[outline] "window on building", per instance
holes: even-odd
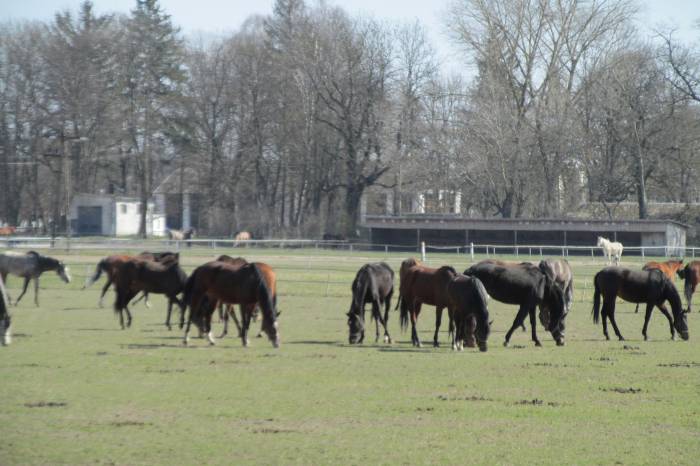
[[[127,214],[128,207],[127,204],[121,204],[120,206],[120,210],[121,214]]]

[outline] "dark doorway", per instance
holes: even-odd
[[[79,206],[78,209],[77,234],[82,235],[100,235],[103,233],[102,228],[102,206]]]

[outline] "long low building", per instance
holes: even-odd
[[[512,246],[542,245],[561,246],[594,246],[599,235],[614,241],[619,241],[629,247],[669,247],[669,254],[681,254],[686,245],[687,225],[672,220],[623,220],[619,221],[568,219],[506,219],[496,218],[482,219],[466,218],[454,215],[436,215],[423,214],[419,215],[385,216],[366,216],[361,226],[367,229],[371,244],[404,246],[408,248],[418,247],[422,241],[431,246],[463,246],[471,244],[479,245]]]

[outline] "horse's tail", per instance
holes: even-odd
[[[258,264],[253,263],[252,265],[258,281],[257,288],[258,300],[263,313],[263,319],[268,319],[270,323],[274,323],[276,320],[275,302],[273,299],[273,294],[268,286],[264,275],[260,269]]]
[[[86,281],[82,289],[89,287],[97,281],[100,277],[103,271],[106,270],[106,259],[101,259],[98,263],[95,271],[93,275],[87,277]]]
[[[400,292],[397,300],[396,305],[394,310],[398,310],[402,301],[402,298]]]
[[[601,291],[598,282],[599,273],[594,276],[594,300],[592,313],[593,315],[593,320],[596,325],[599,321],[600,309],[600,301]]]
[[[189,277],[185,281],[183,292],[183,297],[182,302],[185,307],[191,306],[191,301],[194,288],[195,281],[197,273],[197,269],[195,269]]]
[[[695,275],[693,270],[690,266],[690,263],[685,267],[683,276],[684,282],[684,293],[686,300],[687,308],[689,312],[691,307],[691,302],[693,290],[693,276]]]

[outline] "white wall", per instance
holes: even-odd
[[[115,232],[116,236],[138,235],[140,223],[140,215],[139,210],[140,202],[130,201],[117,201],[115,204],[116,231]]]

